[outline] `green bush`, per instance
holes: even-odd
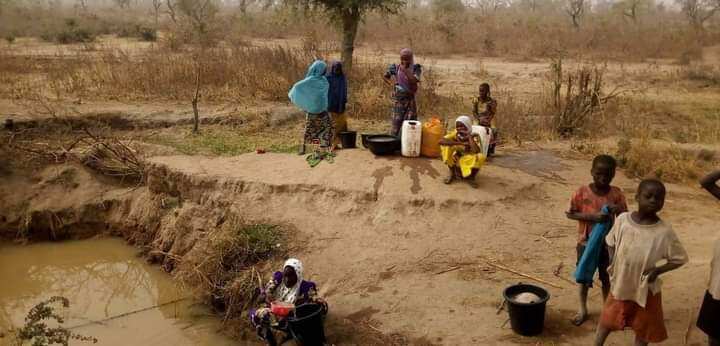
[[[4,37],[6,41],[10,44],[14,43],[16,39],[16,36],[13,34],[8,34]]]

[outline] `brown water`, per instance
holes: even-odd
[[[64,327],[70,327],[73,332],[98,338],[98,345],[239,345],[238,341],[234,341],[222,335],[220,321],[203,306],[188,299],[158,307],[154,307],[183,298],[188,295],[175,285],[169,276],[157,267],[146,264],[142,259],[135,256],[136,250],[119,239],[106,238],[56,243],[45,243],[22,246],[5,244],[0,246],[0,331],[5,332],[13,326],[21,326],[28,310],[41,301],[56,295],[64,296],[70,300],[70,307],[61,314],[65,317]],[[0,339],[0,344],[9,344],[8,335]],[[128,313],[128,315],[98,323],[92,323]],[[76,342],[71,345],[89,345],[89,343]]]

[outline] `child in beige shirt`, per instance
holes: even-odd
[[[613,227],[606,237],[612,263],[608,269],[611,279],[611,291],[605,303],[597,331],[596,345],[603,345],[610,332],[632,327],[636,335],[635,345],[646,345],[650,342],[660,342],[668,338],[664,323],[661,299],[661,281],[658,277],[662,274],[680,267],[688,261],[687,253],[670,225],[659,218],[657,213],[663,208],[666,190],[661,181],[649,179],[641,181],[636,196],[638,211],[622,214],[617,218]]]

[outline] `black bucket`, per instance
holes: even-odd
[[[324,317],[325,311],[323,306],[319,304],[303,304],[295,308],[294,316],[288,318],[288,325],[292,336],[298,343],[304,346],[320,346],[325,344],[326,340],[324,330]]]
[[[357,133],[354,131],[346,131],[344,132],[340,132],[339,135],[341,141],[342,149],[356,148]]]
[[[529,336],[537,335],[543,332],[544,325],[546,304],[550,297],[548,292],[544,289],[540,287],[532,285],[520,283],[506,288],[503,293],[509,315],[512,330],[520,335]],[[532,293],[540,297],[540,301],[532,303],[524,303],[513,300],[518,294],[527,292]]]

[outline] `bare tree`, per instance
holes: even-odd
[[[87,0],[77,0],[77,2],[76,6],[80,8],[80,9],[83,13],[87,12]]]
[[[510,4],[510,0],[473,0],[471,3],[473,7],[480,9],[482,13],[487,14],[494,12],[502,8],[508,7]]]
[[[196,34],[198,34],[202,44],[209,31],[209,27],[218,11],[218,7],[215,0],[177,0],[175,1],[177,8],[189,22]],[[168,0],[169,3],[172,0]]]
[[[705,22],[716,14],[720,9],[720,0],[676,0],[681,7],[691,26],[697,31],[703,31]]]
[[[571,17],[573,25],[577,30],[580,27],[579,20],[582,16],[584,12],[585,6],[584,0],[567,0],[566,9],[567,14]]]
[[[167,13],[173,22],[173,23],[177,24],[178,22],[177,17],[177,13],[175,7],[175,1],[173,0],[166,0]]]
[[[132,0],[114,0],[114,2],[118,7],[122,9],[126,9],[130,7],[131,1]]]
[[[252,5],[252,4],[256,2],[256,0],[238,0],[238,8],[240,11],[242,15],[246,15],[248,7]]]
[[[195,90],[194,95],[191,102],[193,110],[194,117],[193,126],[193,133],[195,134],[199,133],[199,119],[198,102],[200,95],[200,86],[201,66],[199,62],[196,65],[196,71]]]
[[[345,68],[349,71],[352,69],[353,56],[355,45],[355,41],[360,23],[366,14],[372,11],[376,11],[382,13],[396,14],[400,9],[406,5],[405,0],[292,0],[292,2],[308,8],[312,6],[324,9],[334,22],[339,24],[342,31],[342,60]]]
[[[159,20],[160,10],[163,4],[162,5],[162,0],[152,0],[152,5],[155,23],[155,28],[157,29],[159,22]]]

